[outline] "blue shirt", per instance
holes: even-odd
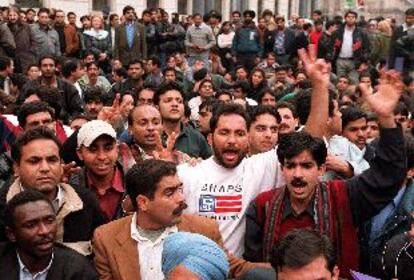
[[[125,25],[127,38],[127,41],[129,48],[132,48],[133,44],[134,31],[135,27],[134,29],[134,25],[132,22],[131,24],[127,24]]]
[[[400,203],[405,192],[406,188],[406,186],[402,187],[394,198],[386,207],[382,209],[380,213],[375,216],[371,219],[371,230],[369,240],[369,246],[371,249],[375,248],[379,245],[378,242],[378,237],[380,233],[388,218],[392,216],[394,214],[396,209]]]

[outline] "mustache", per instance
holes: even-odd
[[[295,178],[291,181],[291,185],[294,187],[297,187],[302,188],[307,186],[307,183],[301,179],[299,178]]]
[[[182,213],[182,211],[186,209],[189,206],[184,202],[180,204],[172,213],[173,215],[177,215]]]
[[[39,245],[46,243],[49,243],[54,241],[54,238],[52,237],[43,237],[45,238],[41,238],[34,244]]]

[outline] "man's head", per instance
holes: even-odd
[[[63,10],[56,10],[55,13],[55,23],[59,25],[64,25],[65,23],[65,14]]]
[[[369,113],[368,115],[367,113],[367,128],[366,132],[367,136],[367,142],[370,142],[376,138],[379,137],[379,122],[378,117],[377,115],[373,113]]]
[[[342,132],[342,121],[341,117],[342,115],[339,109],[338,103],[336,99],[336,94],[330,90],[329,93],[329,105],[328,111],[329,115],[327,123],[328,133],[331,135],[340,135]],[[296,110],[301,125],[305,125],[307,120],[310,113],[311,103],[311,90],[307,89],[297,94],[296,99]]]
[[[198,113],[199,115],[199,129],[202,134],[207,135],[211,132],[210,125],[210,120],[213,114],[213,110],[214,112],[218,105],[219,107],[219,103],[216,99],[212,98],[208,98],[200,104]]]
[[[271,264],[277,272],[278,279],[283,280],[319,279],[330,279],[335,280],[339,279],[339,270],[336,264],[336,257],[333,245],[327,236],[321,236],[316,232],[309,229],[295,229],[284,236],[273,250],[272,255]]]
[[[135,11],[133,7],[128,5],[123,8],[123,16],[124,16],[126,21],[133,21],[135,18]]]
[[[268,151],[275,147],[277,143],[278,139],[279,125],[281,121],[281,118],[278,112],[273,107],[267,106],[258,106],[251,112],[250,116],[251,120],[249,128],[249,152],[251,155]]]
[[[264,91],[260,97],[260,105],[262,105],[276,107],[277,102],[276,101],[276,96],[274,92],[272,90],[268,89]]]
[[[176,122],[180,121],[184,114],[184,93],[182,89],[178,84],[173,82],[168,82],[170,83],[165,83],[161,84],[154,96],[154,104],[157,105],[160,111],[163,121]]]
[[[250,24],[253,20],[254,19],[256,14],[255,13],[253,10],[247,10],[243,12],[243,15],[244,21],[246,24]]]
[[[35,80],[40,77],[41,72],[38,64],[30,64],[26,69],[26,75],[29,80]]]
[[[19,7],[15,6],[11,6],[9,10],[8,17],[8,22],[13,24],[18,22],[20,18],[20,15],[21,11]]]
[[[323,175],[325,171],[325,161],[327,154],[327,150],[325,144],[322,139],[312,137],[312,136],[304,132],[297,132],[285,135],[280,139],[277,151],[278,157],[282,167],[282,171],[287,184],[287,187],[292,203],[308,203],[311,199],[314,193],[316,187],[319,183],[319,176]]]
[[[249,117],[243,108],[237,104],[222,104],[213,115],[210,121],[211,135],[209,136],[211,141],[214,153],[214,158],[216,162],[226,168],[235,168],[243,160],[247,153],[249,144],[248,133],[248,129],[250,122]]]
[[[76,25],[76,23],[77,15],[73,12],[68,12],[67,17],[68,23],[71,25]]]
[[[98,77],[100,72],[98,63],[94,61],[86,64],[86,73],[88,77],[89,81],[97,81]]]
[[[133,206],[139,215],[138,222],[145,229],[155,230],[160,229],[177,224],[181,219],[181,215],[183,211],[187,206],[185,203],[182,191],[183,185],[178,176],[176,166],[174,163],[166,161],[149,159],[141,163],[136,164],[127,172],[125,180],[127,192],[131,200]]]
[[[148,105],[152,105],[154,104],[153,100],[154,101],[155,90],[151,88],[144,88],[139,91],[137,101],[137,105],[148,104]]]
[[[410,126],[409,110],[408,109],[404,102],[399,102],[395,109],[394,110],[394,115],[396,123],[399,123],[401,126],[403,131],[406,132],[409,130]]]
[[[38,16],[38,23],[43,26],[48,25],[49,23],[50,17],[50,10],[47,8],[40,8],[37,14]]]
[[[322,18],[322,11],[320,10],[314,10],[312,13],[312,19],[315,24],[317,20],[321,20]]]
[[[156,73],[160,71],[160,68],[161,64],[160,59],[156,56],[152,56],[148,58],[147,63],[147,69],[148,73]]]
[[[148,149],[155,149],[163,130],[162,121],[160,113],[157,108],[152,105],[147,104],[143,104],[137,106],[132,109],[128,117],[128,129],[129,133],[133,136],[135,142],[141,147],[145,150]]]
[[[84,92],[84,106],[85,112],[87,117],[91,119],[96,119],[100,111],[102,110],[103,106],[103,98],[102,96],[103,94],[101,89],[97,87],[88,87]]]
[[[13,61],[8,57],[4,56],[0,56],[0,71],[3,75],[4,76],[9,76],[13,74]]]
[[[405,21],[408,26],[412,26],[414,23],[414,8],[410,8],[406,10],[405,15]]]
[[[368,73],[364,72],[360,75],[359,80],[360,83],[366,84],[367,87],[370,88],[372,87],[372,82],[371,75]]]
[[[213,83],[210,79],[205,79],[201,81],[199,88],[199,93],[200,97],[204,100],[208,98],[213,97],[215,91]]]
[[[167,82],[175,82],[177,78],[177,73],[175,69],[171,67],[168,67],[164,69],[163,72],[164,81]]]
[[[203,21],[203,18],[201,14],[197,13],[193,15],[193,21],[195,25],[196,26],[200,26]]]
[[[225,252],[212,240],[202,235],[186,232],[179,232],[170,235],[166,238],[163,245],[162,262],[162,270],[167,280],[216,280],[227,279],[230,267]]]
[[[55,71],[56,69],[56,62],[53,56],[45,55],[40,60],[40,68],[42,73],[42,77],[48,79],[54,78],[56,75]]]
[[[76,81],[82,77],[85,73],[84,68],[78,59],[69,59],[63,63],[62,70],[62,74],[64,78],[69,79],[73,81]]]
[[[367,140],[367,116],[364,112],[359,109],[353,107],[349,107],[341,110],[342,116],[342,123],[343,127],[342,134],[345,137],[351,142],[357,146],[361,150],[365,148]]]
[[[14,243],[21,258],[37,261],[50,258],[53,252],[54,245],[54,241],[57,231],[57,226],[55,210],[47,196],[35,190],[27,190],[15,195],[7,204],[4,211],[5,217],[6,234],[9,240]]]
[[[71,119],[69,123],[70,124],[70,128],[74,131],[78,131],[82,126],[84,124],[90,121],[90,120],[87,116],[83,115],[78,115],[72,118]]]
[[[315,31],[320,32],[324,31],[323,30],[323,20],[321,19],[319,19],[315,21],[314,24],[315,27]]]
[[[234,99],[242,99],[244,100],[248,95],[250,91],[250,84],[246,81],[237,81],[233,86],[234,92],[233,90],[233,95]]]
[[[32,102],[24,103],[20,108],[18,116],[19,125],[26,131],[33,128],[37,127],[42,126],[48,127],[50,130],[55,131],[55,113],[53,109],[46,103],[41,101]]]
[[[26,131],[18,137],[12,149],[11,153],[13,161],[14,172],[19,178],[23,187],[27,189],[35,189],[49,196],[49,198],[55,194],[56,194],[57,186],[61,179],[63,172],[60,153],[61,145],[54,132],[46,127],[42,126]]]
[[[119,18],[118,14],[112,13],[114,14],[110,14],[109,19],[109,20],[111,27],[115,27],[114,28],[118,26],[119,24]]]
[[[241,19],[241,13],[238,11],[233,11],[231,15],[231,19],[233,24],[236,24],[240,23]]]
[[[277,27],[277,29],[281,31],[285,29],[285,18],[282,16],[276,16],[275,20]]]
[[[336,87],[339,92],[343,92],[343,91],[347,90],[350,84],[350,82],[349,78],[345,76],[341,76],[341,78],[340,76],[336,85]]]
[[[28,23],[32,23],[34,22],[34,18],[36,14],[36,11],[34,9],[30,8],[26,11],[26,20]]]
[[[286,102],[282,102],[276,105],[276,107],[277,111],[281,117],[281,121],[279,127],[279,133],[282,134],[290,133],[295,131],[299,123],[299,121],[295,106],[293,104]]]
[[[247,80],[248,78],[249,72],[246,67],[240,65],[235,68],[235,75],[237,80]]]
[[[110,178],[112,176],[119,152],[116,137],[116,132],[109,123],[101,120],[93,120],[83,125],[79,130],[77,137],[77,155],[84,163],[90,175],[96,178]]]
[[[144,63],[140,60],[136,59],[131,61],[128,66],[128,75],[130,79],[135,80],[140,80],[144,74],[145,73],[144,68]]]
[[[355,26],[358,15],[355,11],[349,10],[345,13],[345,17],[344,15],[346,25],[349,27]]]
[[[280,66],[275,69],[275,75],[276,81],[278,81],[284,83],[286,80],[288,73],[287,68],[284,66]]]

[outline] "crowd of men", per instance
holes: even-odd
[[[414,7],[405,11],[405,22],[399,26],[394,19],[379,16],[366,21],[351,9],[342,16],[330,17],[316,9],[309,20],[293,15],[289,20],[267,9],[258,18],[253,10],[231,12],[231,21],[223,21],[218,10],[181,18],[160,8],[145,10],[138,16],[132,6],[125,6],[121,15],[106,11],[81,16],[79,27],[76,13],[44,8],[23,10],[15,6],[0,8],[0,279],[100,279],[104,280],[279,279],[414,279]]]

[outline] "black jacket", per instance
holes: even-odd
[[[46,280],[97,280],[98,278],[97,274],[94,268],[85,257],[79,254],[73,250],[65,247],[59,244],[55,244],[53,261],[47,275]],[[19,276],[20,269],[17,257],[16,246],[12,243],[9,242],[0,244],[0,280],[20,280],[20,274]]]
[[[287,55],[294,56],[298,54],[295,54],[295,32],[289,28],[286,27],[284,31],[285,35],[285,39],[284,43],[285,51]],[[264,37],[265,42],[264,47],[265,45],[265,54],[269,53],[274,51],[274,46],[276,35],[278,31],[276,28],[275,30],[271,31],[266,30],[265,35],[265,39]]]
[[[370,42],[367,33],[363,29],[359,27],[355,27],[353,34],[353,46],[352,44],[353,52],[353,56],[355,63],[362,59],[368,59],[370,56],[370,49],[371,51]],[[330,41],[327,57],[328,61],[335,61],[338,57],[342,46],[345,29],[345,24],[332,34]]]
[[[68,123],[69,118],[71,118],[80,114],[83,113],[82,102],[78,92],[76,88],[72,85],[63,79],[57,78],[57,85],[60,96],[60,100],[62,108],[61,112],[57,118],[61,119],[64,123]],[[23,99],[29,89],[39,87],[41,84],[41,77],[36,80],[27,82],[23,88],[23,93],[22,97]]]
[[[394,32],[390,44],[389,63],[389,69],[393,69],[397,67],[395,64],[396,62],[396,58],[400,57],[404,59],[403,65],[402,69],[397,70],[412,71],[414,68],[414,35],[408,35],[407,31],[404,31],[403,26],[399,26]]]

